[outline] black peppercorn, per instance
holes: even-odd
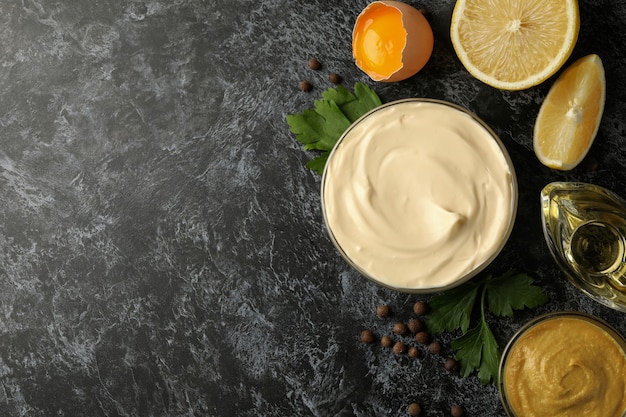
[[[373,343],[375,339],[374,335],[372,331],[368,329],[361,331],[361,335],[360,337],[362,342],[368,344]]]
[[[417,417],[421,415],[421,406],[417,403],[411,403],[408,408],[408,412],[410,416]]]
[[[425,331],[419,331],[415,336],[416,341],[421,344],[425,344],[429,342],[430,338],[429,334]]]
[[[459,365],[458,361],[453,358],[448,358],[444,363],[444,367],[447,371],[455,373],[459,371]]]
[[[423,301],[418,301],[414,304],[413,309],[414,313],[419,316],[424,315],[426,314],[427,310],[427,304]]]
[[[300,90],[304,92],[308,92],[312,91],[313,86],[312,85],[309,81],[305,80],[304,80],[300,82],[299,85]]]
[[[391,314],[391,310],[389,306],[387,305],[381,305],[377,307],[376,312],[377,316],[381,318],[386,318],[390,316]]]
[[[402,335],[406,334],[407,330],[406,326],[404,323],[400,322],[396,323],[395,323],[393,328],[393,332],[398,335]]]
[[[330,73],[329,76],[329,81],[334,84],[338,84],[341,83],[342,79],[341,76],[335,73]]]
[[[393,343],[393,342],[389,336],[383,336],[381,339],[381,345],[384,347],[391,347]]]
[[[415,318],[414,319],[410,319],[408,323],[408,328],[410,332],[415,334],[423,330],[424,326],[424,324],[422,320]]]
[[[320,61],[314,58],[310,58],[308,61],[308,65],[310,69],[314,70],[318,70],[321,68],[321,64]]]
[[[396,354],[400,354],[404,353],[405,349],[405,344],[399,341],[393,345],[393,352]]]
[[[458,405],[454,405],[451,409],[451,416],[454,417],[461,417],[464,415],[464,411],[462,407]]]
[[[414,346],[413,346],[409,348],[408,352],[408,356],[412,358],[417,358],[420,356],[420,352],[418,348]]]
[[[440,342],[436,341],[433,342],[429,344],[429,351],[433,354],[438,355],[441,353],[442,347]]]

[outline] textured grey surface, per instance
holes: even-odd
[[[410,2],[428,8],[436,39],[433,57],[421,74],[401,83],[373,84],[353,64],[350,51],[350,28],[366,1],[210,0],[95,1],[3,0],[0,4],[0,370],[0,415],[10,416],[405,416],[407,403],[419,400],[426,416],[447,416],[452,404],[464,405],[467,416],[503,416],[495,386],[449,375],[442,369],[443,357],[427,356],[415,361],[358,341],[359,332],[368,326],[380,334],[389,333],[393,322],[377,320],[373,310],[379,303],[390,303],[399,319],[409,320],[412,302],[429,297],[395,293],[364,281],[340,259],[323,230],[318,196],[319,178],[303,166],[310,159],[288,130],[284,116],[308,108],[329,84],[327,73],[341,73],[348,88],[358,81],[369,83],[385,101],[420,96],[445,99],[466,106],[488,122],[504,141],[516,166],[520,187],[520,208],[514,234],[490,271],[498,272],[511,266],[535,277],[550,296],[550,305],[492,323],[501,347],[524,321],[544,311],[573,308],[603,317],[626,335],[625,316],[584,298],[566,282],[549,255],[540,230],[538,193],[545,183],[557,180],[586,180],[626,195],[625,103],[626,81],[623,28],[626,24],[626,5],[615,1],[581,1],[581,34],[572,58],[598,52],[605,62],[608,90],[604,121],[590,154],[598,160],[598,169],[559,173],[541,166],[532,153],[531,134],[534,116],[551,82],[523,92],[500,92],[473,80],[456,59],[448,35],[453,0]],[[306,60],[314,55],[324,63],[319,73],[307,69]],[[298,82],[307,77],[315,86],[309,95],[298,90]],[[443,336],[445,347],[453,335]]]

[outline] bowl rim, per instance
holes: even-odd
[[[480,273],[495,260],[507,243],[513,231],[517,215],[519,192],[516,172],[511,158],[506,147],[500,138],[490,126],[474,113],[465,107],[445,100],[422,97],[416,97],[396,100],[385,103],[367,112],[352,123],[339,138],[330,152],[322,175],[320,191],[320,200],[324,226],[329,237],[336,249],[347,263],[362,276],[371,282],[386,288],[403,293],[422,294],[429,294],[444,291],[461,285]],[[328,170],[329,164],[344,140],[354,128],[374,114],[389,107],[406,103],[427,103],[445,106],[465,114],[482,127],[496,143],[510,171],[510,186],[511,190],[510,213],[507,228],[502,237],[501,242],[493,253],[471,271],[453,282],[445,286],[424,288],[416,288],[396,287],[381,281],[370,275],[366,270],[355,263],[342,248],[331,230],[326,212],[325,195],[325,189],[328,178]]]
[[[525,333],[539,324],[547,321],[562,318],[576,318],[593,324],[603,330],[616,341],[626,356],[626,338],[610,324],[604,320],[591,314],[585,312],[570,310],[559,310],[545,313],[531,319],[522,325],[511,337],[503,349],[498,368],[497,386],[501,403],[507,416],[510,417],[524,417],[518,416],[509,404],[506,394],[504,376],[504,371],[509,354],[517,342]],[[626,409],[622,416],[626,416]]]

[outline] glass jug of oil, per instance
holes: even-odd
[[[551,253],[572,284],[595,300],[614,309],[626,312],[626,201],[607,189],[591,184],[576,182],[554,182],[545,186],[541,192],[542,218],[544,234]]]

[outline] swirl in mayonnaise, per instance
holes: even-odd
[[[322,195],[324,217],[330,234],[339,250],[357,270],[380,284],[400,290],[435,290],[447,287],[481,269],[497,255],[509,236],[514,220],[517,200],[515,175],[508,155],[495,135],[472,115],[456,106],[440,101],[416,99],[400,101],[378,108],[351,126],[338,143],[328,159],[323,178]]]

